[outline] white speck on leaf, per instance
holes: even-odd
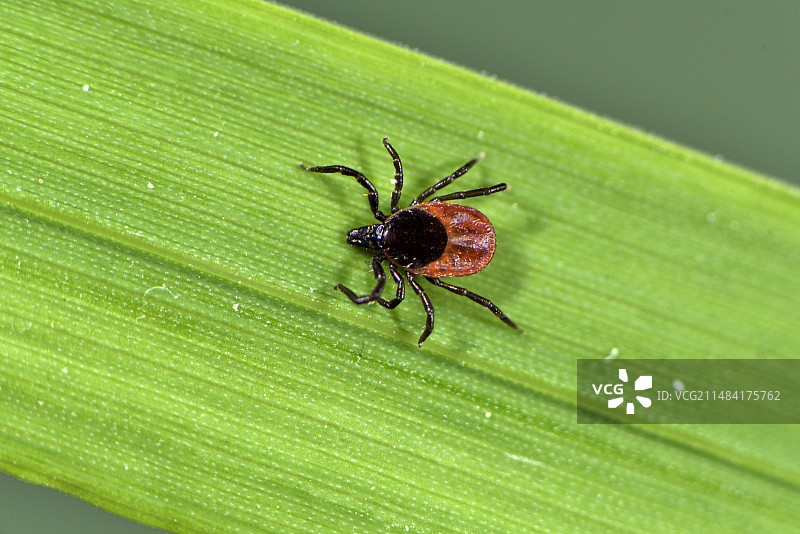
[[[545,464],[536,460],[530,458],[519,456],[509,453],[504,453],[506,457],[515,460],[525,463],[541,467],[545,467]]]
[[[148,289],[144,292],[145,295],[149,294],[150,291],[157,290],[162,290],[166,291],[172,295],[175,299],[180,298],[176,294],[171,291],[166,285],[163,285],[159,286],[155,286]]]

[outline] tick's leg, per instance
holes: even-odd
[[[431,187],[427,189],[414,200],[411,205],[417,204],[423,201],[435,192],[445,187],[467,172],[467,171],[484,157],[483,152],[476,158],[471,160],[450,175]]]
[[[494,186],[465,191],[457,192],[433,198],[431,201],[441,201],[458,200],[468,198],[488,195],[506,190],[508,186],[504,183],[502,183]]]
[[[434,309],[427,295],[423,289],[413,277],[412,273],[406,272],[406,277],[410,285],[420,298],[427,315],[425,329],[418,341],[418,347],[426,340],[433,330],[434,326]]]
[[[437,286],[441,287],[459,295],[464,296],[491,310],[497,317],[510,326],[516,329],[522,330],[512,321],[496,306],[488,299],[485,298],[460,287],[454,286],[444,282],[437,278],[425,277],[428,281]]]
[[[386,279],[384,270],[380,263],[387,257],[382,253],[377,255],[373,259],[373,269],[377,284],[371,294],[361,296],[357,296],[352,290],[341,284],[337,284],[334,289],[343,292],[353,302],[357,304],[364,304],[379,300],[384,288]]]
[[[389,264],[389,269],[392,276],[397,285],[396,297],[390,301],[380,298],[377,299],[378,304],[388,309],[393,309],[399,305],[403,301],[405,294],[405,289],[404,280],[398,272],[396,266],[393,264]]]
[[[391,197],[391,213],[397,212],[397,205],[400,199],[403,185],[403,173],[402,164],[398,154],[389,142],[387,136],[383,140],[383,144],[393,159],[393,163],[395,170],[395,175],[394,179],[395,187]]]
[[[308,171],[318,173],[336,173],[356,178],[359,184],[363,186],[368,191],[367,195],[371,210],[376,219],[382,222],[386,220],[386,216],[379,210],[379,199],[377,191],[371,182],[361,173],[351,168],[338,165],[308,167],[300,164],[300,167]]]

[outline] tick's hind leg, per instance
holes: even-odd
[[[406,272],[406,277],[413,290],[415,291],[420,298],[427,315],[425,329],[419,339],[417,345],[421,347],[422,343],[427,339],[432,332],[434,327],[434,309],[427,295],[423,289],[415,279],[411,273]]]
[[[491,194],[507,190],[507,186],[504,182],[491,187],[480,188],[472,190],[457,192],[433,198],[431,201],[440,201],[459,200],[467,198],[482,196],[487,196]]]
[[[382,252],[373,258],[373,270],[377,283],[376,287],[371,294],[360,296],[356,295],[354,292],[342,284],[337,284],[334,289],[342,292],[353,302],[357,304],[364,304],[379,300],[385,286],[386,277],[381,262],[387,258]]]
[[[449,176],[427,189],[411,202],[411,206],[415,205],[424,201],[428,197],[434,193],[450,184],[465,173],[485,156],[482,152],[478,157],[471,160],[458,169]]]
[[[496,306],[490,300],[469,291],[463,288],[446,283],[437,278],[425,277],[429,282],[437,286],[441,287],[459,295],[464,296],[487,308],[494,313],[497,317],[510,326],[516,329],[522,330],[512,321]]]

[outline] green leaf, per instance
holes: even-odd
[[[0,145],[3,164],[0,186],[0,348],[0,469],[20,478],[54,487],[137,521],[179,532],[330,531],[606,532],[677,531],[792,531],[800,521],[800,460],[796,425],[580,425],[575,422],[575,359],[596,357],[793,358],[800,346],[800,231],[800,196],[797,190],[508,85],[263,2],[44,2],[5,2],[0,20]],[[498,233],[498,252],[487,270],[457,283],[490,298],[527,332],[515,332],[473,302],[432,287],[429,292],[437,313],[436,330],[420,351],[416,344],[425,316],[413,292],[397,310],[355,305],[331,288],[340,282],[365,293],[374,283],[366,254],[343,242],[347,229],[372,222],[362,188],[349,177],[304,173],[296,163],[349,165],[372,177],[386,203],[394,169],[379,139],[388,134],[404,161],[406,201],[483,150],[487,157],[461,180],[465,189],[508,182],[509,192],[465,201],[489,215]]]

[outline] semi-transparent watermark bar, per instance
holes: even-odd
[[[761,360],[733,359],[702,360],[698,359],[579,359],[577,363],[577,422],[583,424],[637,423],[641,424],[692,423],[715,424],[800,424],[800,359],[765,359]]]

